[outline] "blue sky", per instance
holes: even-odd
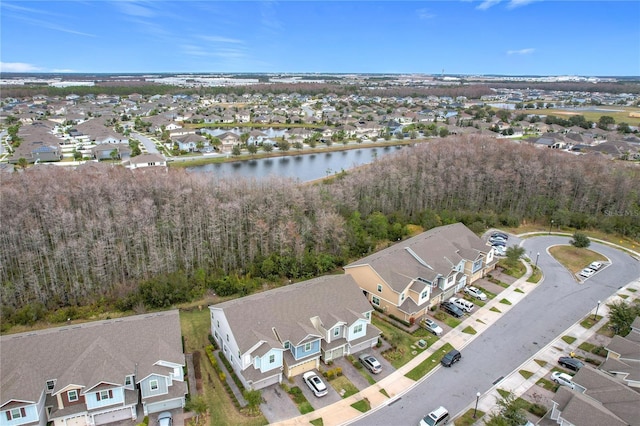
[[[21,1],[1,0],[0,5],[0,70],[7,72],[102,72],[106,73],[203,72],[415,73],[535,75],[640,75],[640,1],[455,0],[443,1],[206,1],[157,0]]]

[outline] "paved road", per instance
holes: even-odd
[[[570,326],[581,319],[596,306],[598,300],[604,300],[619,288],[640,276],[640,262],[622,252],[594,242],[590,248],[603,254],[613,263],[581,284],[553,258],[547,253],[546,248],[551,245],[568,243],[568,237],[546,236],[524,240],[523,245],[527,252],[540,253],[538,264],[545,273],[545,280],[485,332],[462,349],[463,359],[451,368],[439,368],[430,376],[389,406],[376,411],[354,423],[361,426],[384,425],[416,425],[425,414],[443,404],[454,415],[473,403],[477,392],[484,394],[500,377],[505,377]]]
[[[145,147],[148,153],[157,154],[159,154],[159,151],[153,141],[144,135],[136,132],[132,132],[131,134],[133,138],[134,138],[140,141]]]

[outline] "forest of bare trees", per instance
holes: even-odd
[[[277,277],[302,278],[325,273],[373,249],[379,241],[401,239],[409,222],[426,228],[461,220],[478,232],[489,226],[514,226],[525,220],[581,228],[596,228],[637,238],[640,234],[640,169],[595,156],[579,156],[481,137],[450,137],[404,150],[325,184],[301,185],[289,180],[221,180],[209,174],[192,174],[179,170],[134,172],[124,168],[92,163],[74,170],[53,166],[35,167],[3,177],[0,187],[0,260],[1,300],[5,317],[36,303],[48,309],[92,303],[101,300],[129,300],[122,307],[129,310],[137,302],[161,306],[200,295],[189,290],[196,280],[217,291],[237,292],[242,277],[271,279]],[[158,289],[172,287],[171,280],[176,272],[185,294],[168,296]]]

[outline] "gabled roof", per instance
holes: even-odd
[[[606,347],[607,350],[614,352],[620,355],[620,359],[630,359],[640,361],[640,343],[635,342],[618,335],[614,335],[610,342]]]
[[[430,281],[435,280],[438,276],[447,277],[452,274],[454,268],[462,260],[475,261],[483,253],[487,253],[491,249],[485,243],[462,223],[458,223],[450,225],[437,227],[376,253],[349,264],[345,268],[363,265],[369,265],[397,292],[404,291],[413,279],[424,278]]]
[[[281,347],[286,340],[295,345],[323,336],[313,327],[312,318],[319,317],[323,327],[332,327],[338,318],[350,324],[363,317],[365,312],[370,312],[372,308],[351,276],[347,275],[330,275],[295,284],[210,306],[210,309],[218,309],[223,311],[230,325],[232,332],[241,352],[245,353],[262,340],[269,340],[273,347]]]
[[[70,384],[91,388],[103,382],[123,383],[126,375],[137,374],[137,378],[144,377],[153,372],[163,371],[168,373],[167,368],[153,365],[160,360],[185,365],[182,347],[178,310],[155,314],[142,315],[55,328],[19,334],[0,336],[0,387],[2,391],[0,404],[4,404],[10,400],[38,401],[46,385],[46,380],[56,380],[54,393]]]
[[[586,426],[599,426],[603,425],[612,426],[628,426],[628,424],[594,400],[578,392],[572,391],[565,387],[561,386],[553,397],[553,401],[558,404],[558,408],[561,412],[560,416],[565,420],[575,425]]]

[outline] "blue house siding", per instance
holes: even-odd
[[[281,368],[283,365],[283,352],[279,350],[271,350],[261,357],[259,362],[260,370],[262,373],[273,370]]]
[[[30,405],[26,406],[12,410],[3,410],[1,414],[0,421],[0,426],[12,426],[26,424],[39,421],[38,415],[38,411],[36,405]],[[20,417],[16,418],[12,416],[8,416],[7,413],[12,411],[16,414],[20,413]],[[11,420],[8,418],[11,417]]]
[[[299,346],[294,347],[293,354],[295,359],[300,359],[312,355],[320,353],[320,339],[309,342],[310,349],[305,351],[306,343]]]
[[[89,392],[85,394],[85,400],[88,410],[110,406],[117,404],[123,405],[124,401],[124,392],[123,388],[112,388],[111,391],[111,398],[102,399],[98,400],[98,394],[101,392]]]
[[[167,394],[168,392],[167,378],[163,376],[157,375],[152,375],[141,381],[140,386],[142,398],[147,398],[159,395]],[[157,389],[152,389],[151,385],[153,381],[157,381]]]

